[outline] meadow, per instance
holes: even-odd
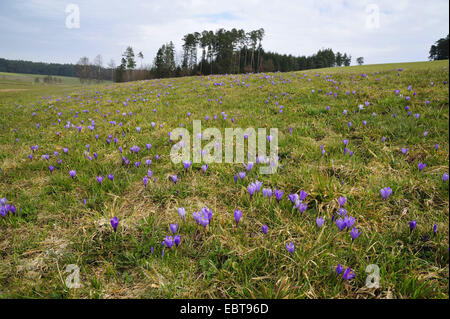
[[[449,63],[442,61],[344,67],[280,73],[201,76],[152,80],[112,84],[82,85],[74,79],[57,85],[34,84],[20,79],[0,79],[0,298],[449,298]],[[192,130],[192,120],[202,120],[202,128],[278,128],[279,166],[276,174],[259,174],[260,163],[213,163],[173,164],[169,153],[175,143],[169,132],[180,126]],[[66,279],[78,273],[66,272],[68,264],[78,266],[80,288],[68,288]]]

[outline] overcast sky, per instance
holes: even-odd
[[[420,1],[416,0],[371,0],[367,1],[335,0],[220,0],[149,0],[145,1],[125,0],[68,1],[54,0],[0,0],[0,57],[11,59],[65,63],[76,63],[82,55],[92,59],[98,54],[102,54],[105,65],[112,58],[118,65],[122,53],[129,44],[136,52],[143,51],[145,64],[151,64],[159,46],[172,40],[180,53],[183,35],[195,31],[238,28],[248,31],[261,28],[266,29],[263,44],[265,50],[296,55],[310,55],[322,48],[331,48],[335,51],[347,52],[353,56],[352,65],[357,57],[364,56],[366,64],[396,62],[427,61],[430,46],[438,39],[449,34],[449,0]],[[67,5],[72,3],[79,7],[79,28],[68,28],[66,22],[73,26],[75,11],[66,12]]]

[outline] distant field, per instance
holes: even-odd
[[[397,298],[449,298],[449,184],[448,180],[449,166],[449,60],[434,62],[399,63],[323,69],[285,73],[222,75],[82,86],[77,79],[65,78],[62,85],[31,84],[35,75],[0,74],[0,199],[4,197],[0,219],[0,298]],[[260,162],[246,167],[242,164],[210,163],[205,172],[199,162],[187,168],[171,162],[170,153],[174,143],[168,136],[175,128],[184,127],[192,133],[192,120],[202,120],[202,128],[278,128],[279,170],[273,175],[259,174]],[[69,288],[66,283],[68,265],[79,267],[80,288]],[[208,226],[202,226],[192,216],[206,207],[213,211]],[[170,246],[170,224],[178,224],[179,246]],[[260,191],[249,195],[255,181],[263,182]],[[366,286],[367,275],[379,283],[379,288]],[[113,216],[119,220],[116,232],[111,225]],[[235,210],[243,212],[237,226]],[[181,207],[185,209],[185,220],[178,214]],[[278,201],[275,196],[275,189],[283,192]],[[301,202],[294,199],[307,193]],[[266,190],[272,189],[270,202]]]
[[[50,77],[55,78],[59,81],[50,84],[44,83],[44,78],[46,78],[46,75],[25,74],[14,73],[0,72],[0,97],[3,96],[2,93],[20,92],[29,91],[34,91],[39,92],[43,89],[46,91],[57,91],[61,88],[66,89],[70,86],[74,86],[89,85],[95,84],[95,80],[90,83],[81,84],[78,78],[74,77],[56,76],[52,76]],[[110,81],[106,81],[102,83],[113,83]],[[38,77],[39,82],[35,82]],[[60,87],[58,89],[53,87]]]

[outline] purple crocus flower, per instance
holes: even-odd
[[[204,166],[203,164],[201,168],[203,172],[203,173],[207,173],[206,172],[208,168],[208,164],[204,164]]]
[[[418,167],[419,171],[422,171],[426,166],[426,164],[424,163],[419,162]]]
[[[277,202],[280,203],[278,202],[282,199],[283,193],[283,191],[281,190],[276,189],[274,192]]]
[[[410,233],[416,228],[416,222],[417,221],[413,220],[409,223]]]
[[[243,180],[245,178],[246,174],[245,172],[239,172],[238,175],[241,180]]]
[[[186,171],[187,172],[192,163],[191,161],[183,161],[183,165]]]
[[[242,212],[240,210],[236,209],[234,212],[234,216],[236,223],[236,227],[237,227],[240,220],[242,216]]]
[[[409,149],[407,148],[401,148],[401,150],[402,154],[406,154],[407,153]]]
[[[251,199],[256,190],[256,187],[254,183],[251,183],[247,188],[250,195],[250,199]]]
[[[8,215],[9,215],[9,211],[7,210],[6,206],[1,205],[0,208],[0,215],[3,219],[4,218]]]
[[[336,220],[335,219],[335,223],[338,228],[340,231],[344,230],[347,226],[346,222],[341,218],[340,218]]]
[[[205,216],[206,216],[209,222],[212,220],[213,212],[207,207],[205,207],[201,209],[201,213]]]
[[[393,190],[389,187],[385,187],[380,190],[381,195],[383,199],[383,200],[387,200],[387,198],[391,195],[392,191]]]
[[[322,227],[325,221],[325,218],[323,217],[317,217],[316,220],[317,225],[320,229]]]
[[[263,193],[263,197],[267,197],[265,196],[269,197],[269,201],[272,195],[272,189],[268,188],[263,188],[262,193]]]
[[[148,175],[145,175],[142,180],[144,184],[145,188],[146,188],[147,185],[149,180],[147,176]]]
[[[299,194],[299,199],[300,201],[304,201],[308,195],[308,193],[303,190],[301,190]]]
[[[52,165],[49,166],[49,171],[52,172],[53,172],[54,168],[54,166]],[[1,168],[0,171],[1,173]]]
[[[181,239],[179,235],[175,235],[174,238],[174,243],[176,246],[177,247],[179,246]]]
[[[340,216],[346,216],[347,214],[347,210],[342,207],[341,207],[337,210],[337,214]]]
[[[344,267],[340,264],[338,264],[335,271],[336,272],[336,276],[339,276],[341,272],[342,272]]]
[[[97,180],[100,185],[101,185],[103,180],[103,176],[97,176]]]
[[[184,207],[180,207],[179,209],[178,207],[178,213],[182,218],[185,222],[185,209]]]
[[[288,243],[290,244],[286,243],[286,248],[288,251],[288,252],[292,254],[294,252],[295,248],[294,243],[292,242]]]
[[[256,192],[259,194],[260,190],[262,186],[262,182],[261,182],[257,180],[254,182]]]
[[[434,224],[433,229],[433,233],[435,236],[438,232],[437,227],[439,226],[436,224]]]
[[[166,236],[164,242],[165,246],[170,249],[174,244],[174,240],[173,240],[172,236]]]
[[[112,182],[114,178],[114,175],[113,174],[109,174],[108,176],[108,180],[109,178]]]
[[[113,217],[110,221],[111,225],[115,232],[116,232],[119,222],[119,219],[117,217]]]
[[[175,184],[176,184],[178,180],[177,175],[174,175],[170,176],[170,177]]]
[[[76,175],[76,171],[75,170],[71,170],[70,169],[69,174],[72,178],[73,179]]]
[[[362,232],[360,230],[359,232],[357,228],[353,228],[351,232],[351,234],[352,242],[361,235]]]
[[[356,274],[352,271],[350,267],[346,269],[343,274],[343,279],[348,280],[350,280],[356,276]]]
[[[345,205],[346,201],[346,197],[344,196],[340,196],[338,200],[340,207],[343,207]]]
[[[170,232],[171,230],[172,234],[176,235],[174,234],[176,233],[178,229],[178,225],[176,224],[170,224],[169,229],[170,227]]]
[[[345,216],[343,220],[343,221],[345,224],[347,228],[347,230],[351,228],[354,224],[356,220],[354,217],[350,216]]]
[[[449,180],[449,174],[447,173],[443,173],[442,177],[442,181],[445,182]]]
[[[299,195],[297,194],[290,194],[288,195],[290,202],[291,200],[292,204],[295,204],[297,200],[298,202],[299,200]]]
[[[266,236],[268,231],[268,226],[265,224],[263,225],[262,226],[262,231]]]
[[[305,212],[307,208],[307,204],[300,202],[299,201],[297,207],[301,214],[303,214],[304,210]]]

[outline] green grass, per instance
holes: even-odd
[[[0,81],[0,195],[16,206],[18,213],[0,219],[0,298],[29,298],[449,298],[449,183],[442,183],[442,175],[449,170],[449,106],[448,61],[374,65],[272,74],[275,86],[261,74],[181,78],[85,86],[72,81],[59,85],[33,85],[19,79]],[[210,164],[205,175],[195,163],[186,174],[182,166],[171,163],[168,133],[182,124],[191,130],[193,119],[202,119],[202,128],[217,127],[223,134],[226,127],[276,127],[279,131],[279,152],[281,168],[274,175],[259,175],[257,164],[243,181],[234,182],[233,176],[244,169],[242,164]],[[363,234],[352,243],[349,231],[338,231],[331,219],[338,208],[338,196],[347,196],[346,211],[357,219],[355,225]],[[285,192],[279,205],[259,196],[249,200],[246,186],[257,178],[267,187],[281,189]],[[178,223],[182,242],[178,248],[166,249],[163,258],[161,242],[169,233],[169,223]],[[80,266],[81,289],[68,289],[64,282],[68,275],[65,271],[69,263]],[[302,215],[292,207],[287,195],[303,190],[307,192],[308,209]],[[204,229],[193,221],[192,213],[206,206],[214,212],[210,227]],[[380,289],[365,288],[368,264],[376,264],[380,271]],[[356,277],[348,282],[330,273],[339,263],[356,271]],[[142,180],[147,171],[145,159],[153,158],[151,166],[156,181],[144,188]],[[388,200],[383,201],[379,192],[385,186],[394,190]],[[90,156],[98,152],[98,160],[84,159],[85,144],[90,144]],[[241,209],[243,216],[237,229],[233,216],[234,209]],[[121,220],[116,234],[109,221],[115,215]],[[352,157],[343,153],[343,139],[348,139]],[[63,128],[67,121],[83,127],[82,131]],[[325,227],[318,228],[315,221],[318,216],[326,217]],[[178,216],[177,207],[186,208],[186,223]],[[406,115],[405,105],[410,106],[412,114],[420,113],[420,119]],[[292,240],[296,251],[291,255],[284,246]],[[40,145],[31,161],[28,157],[32,145]],[[139,154],[131,154],[129,150],[134,144],[142,148]],[[105,143],[109,135],[118,138],[117,145]],[[410,220],[417,220],[417,228],[409,234]],[[178,184],[167,181],[172,174],[178,174]],[[129,167],[122,164],[122,154],[131,160]],[[419,161],[428,164],[422,172],[417,171]],[[268,224],[269,234],[263,235],[260,227]],[[89,132],[90,119],[95,121],[95,131]],[[77,170],[77,177],[72,180],[67,172]],[[433,224],[438,224],[438,235],[432,235]],[[361,111],[357,107],[366,101],[371,103]],[[98,175],[105,177],[101,187],[96,181]],[[58,164],[53,151],[58,151],[62,164]],[[406,156],[401,153],[401,147],[410,148]],[[48,162],[40,157],[47,153],[51,155]],[[337,98],[325,94],[330,91],[337,92]],[[228,116],[225,122],[220,115],[223,110]],[[47,168],[51,164],[56,167],[52,174]],[[107,179],[107,174],[114,174],[114,182]],[[275,101],[284,107],[281,115]],[[145,147],[146,142],[153,144],[149,152]],[[324,145],[326,155],[321,154],[320,145]],[[237,78],[246,83],[237,87]],[[70,149],[67,155],[62,152],[63,147]],[[141,168],[132,164],[142,160]],[[114,120],[123,126],[108,124]],[[398,89],[404,97],[393,94]],[[222,105],[215,101],[222,96]]]

